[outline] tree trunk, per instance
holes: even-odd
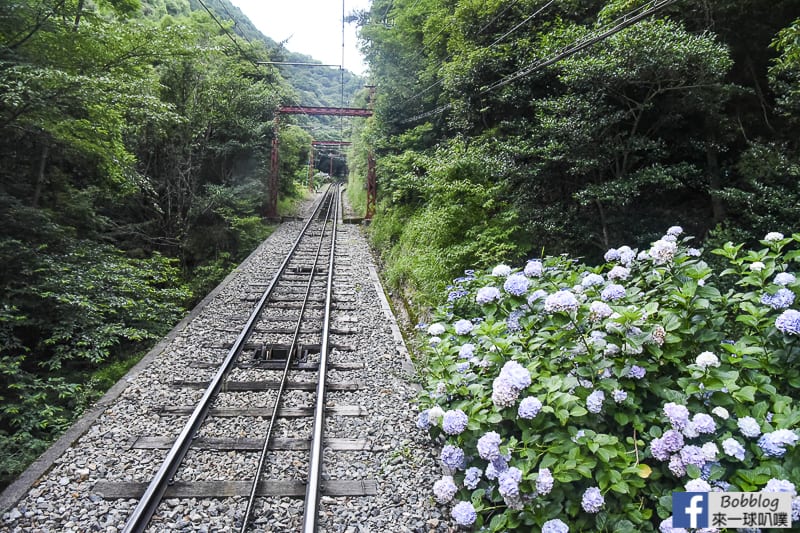
[[[78,31],[80,22],[82,16],[82,12],[84,5],[84,0],[79,0],[78,3],[75,19],[74,24],[73,31],[76,32]]]
[[[714,225],[719,224],[725,219],[726,215],[725,206],[723,200],[713,193],[721,190],[723,185],[721,171],[719,164],[719,153],[717,148],[716,135],[715,129],[710,118],[706,117],[706,147],[707,169],[709,176],[709,189],[711,196],[711,203]]]
[[[49,145],[44,143],[39,162],[36,178],[36,182],[32,202],[32,207],[37,208],[40,200],[45,179],[45,173],[47,161],[49,153]]]

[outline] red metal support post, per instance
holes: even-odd
[[[370,219],[374,216],[376,208],[377,191],[376,172],[376,165],[373,151],[370,151],[368,157],[367,182],[367,193],[365,218]]]
[[[265,214],[267,218],[274,219],[278,216],[277,210],[279,181],[279,120],[277,115],[274,121],[274,129],[272,142],[271,161],[270,173],[268,179],[268,186],[266,207]]]

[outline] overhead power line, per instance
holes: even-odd
[[[481,89],[478,96],[482,96],[519,79],[560,61],[614,35],[647,17],[679,1],[680,0],[654,0],[647,9],[643,10],[643,5],[618,18],[609,25],[613,26],[598,33],[585,36],[559,51],[550,57],[539,60],[507,76],[495,83]],[[439,114],[453,107],[453,103],[448,103],[429,111],[424,112],[407,119],[402,123],[408,123]]]

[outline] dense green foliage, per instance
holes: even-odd
[[[272,230],[263,218],[276,108],[314,95],[311,104],[339,105],[341,77],[345,77],[348,95],[361,83],[356,76],[327,68],[285,73],[256,63],[272,59],[311,60],[291,54],[260,34],[227,0],[207,1],[211,14],[196,0],[16,0],[3,5],[0,26],[0,256],[2,262],[0,324],[0,484],[6,484],[82,410],[130,367],[140,355]],[[289,117],[279,121],[281,206],[303,194],[311,137]]]
[[[532,254],[569,252],[595,261],[612,242],[648,243],[665,226],[680,222],[701,238],[749,240],[776,227],[794,227],[797,221],[800,123],[798,20],[800,5],[793,1],[715,0],[699,4],[679,2],[572,55],[541,68],[529,68],[579,40],[599,35],[619,22],[618,18],[652,2],[624,0],[589,0],[549,3],[532,0],[510,1],[376,0],[361,18],[364,52],[379,89],[374,120],[360,140],[379,154],[379,212],[373,224],[376,240],[385,254],[390,279],[413,289],[439,286],[468,265],[486,267],[495,261],[518,259]],[[459,187],[458,183],[482,183],[462,204],[446,204],[438,192]],[[458,228],[449,235],[441,234],[453,220],[468,221],[481,220],[473,233]],[[420,254],[436,256],[435,269],[428,260],[412,264],[406,252],[412,245]],[[435,234],[429,245],[418,237]],[[428,305],[438,297],[419,296]],[[464,161],[483,161],[478,165],[462,165]]]
[[[501,264],[491,271],[471,271],[453,282],[447,304],[438,308],[425,336],[426,384],[418,426],[446,442],[440,456],[450,471],[430,490],[442,504],[453,504],[453,519],[492,531],[559,531],[552,521],[562,521],[571,531],[686,532],[670,527],[673,491],[793,492],[800,481],[800,449],[797,445],[800,411],[794,400],[799,382],[800,312],[796,310],[800,233],[787,237],[771,232],[753,249],[729,243],[714,251],[726,268],[715,272],[677,227],[640,253],[629,247],[608,250],[606,263],[593,268],[564,255],[530,262],[520,271]],[[800,498],[794,497],[792,520],[799,519]],[[478,516],[462,512],[471,506]],[[723,279],[735,288],[722,289]]]

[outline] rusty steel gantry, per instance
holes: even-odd
[[[280,114],[299,114],[323,116],[339,116],[368,117],[373,115],[372,109],[362,108],[336,107],[288,106],[280,106],[274,122],[274,133],[272,142],[271,169],[268,185],[270,190],[266,205],[266,217],[271,218],[277,218],[277,209],[279,174],[279,161],[278,157],[279,143],[278,137],[279,119]],[[370,150],[368,157],[367,190],[367,201],[365,218],[371,219],[375,212],[377,189],[374,155]],[[351,144],[345,141],[313,141],[319,145],[326,143],[341,145]],[[312,152],[311,157],[313,157],[314,142],[312,145]],[[310,181],[312,169],[310,167],[309,172]],[[310,159],[311,166],[314,159]]]

